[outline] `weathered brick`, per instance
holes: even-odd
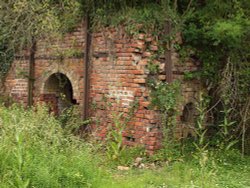
[[[144,79],[135,79],[133,80],[135,84],[136,83],[142,84],[146,83],[146,80]]]
[[[147,88],[146,81],[149,75],[147,68],[148,62],[158,49],[157,41],[150,35],[140,34],[134,38],[117,32],[114,28],[107,28],[101,31],[97,31],[92,34],[91,56],[91,66],[89,70],[90,84],[89,93],[90,103],[96,103],[96,110],[91,109],[90,112],[94,119],[99,120],[100,125],[93,124],[93,134],[99,139],[103,140],[106,136],[108,127],[114,123],[113,114],[124,113],[124,117],[128,117],[130,110],[130,105],[139,100],[139,105],[132,115],[129,125],[129,133],[122,136],[132,136],[136,140],[133,142],[124,139],[124,144],[130,145],[139,144],[146,145],[148,153],[152,154],[154,150],[159,149],[162,136],[160,130],[153,128],[159,125],[160,119],[157,110],[153,111],[148,108],[150,104],[150,89]],[[84,62],[83,57],[64,57],[63,60],[56,58],[55,52],[64,55],[71,51],[82,52],[85,46],[84,31],[84,27],[80,26],[73,32],[66,34],[63,39],[54,39],[50,41],[38,41],[36,54],[35,71],[34,101],[38,102],[43,101],[54,105],[54,111],[57,112],[57,98],[52,95],[48,95],[44,89],[46,82],[51,75],[58,72],[65,74],[71,83],[73,92],[73,98],[79,106],[83,106],[84,88]],[[173,70],[173,78],[181,80],[182,94],[184,102],[178,106],[181,115],[185,105],[196,97],[200,87],[200,83],[193,81],[189,83],[184,81],[184,71],[196,70],[197,67],[192,60],[187,59],[187,63],[179,64],[179,55],[173,50],[171,55],[174,67]],[[17,69],[29,73],[28,60],[17,61],[16,60],[6,78],[5,86],[7,94],[11,95],[15,100],[24,102],[27,105],[28,82],[27,78],[20,78]],[[155,62],[160,65],[160,71],[159,80],[165,81],[165,69],[164,56]],[[146,51],[146,43],[150,43],[150,51]],[[181,119],[178,115],[177,122],[181,125]],[[180,34],[178,34],[177,41],[181,41]],[[24,54],[29,55],[29,51],[27,49]],[[148,133],[147,127],[152,127]]]

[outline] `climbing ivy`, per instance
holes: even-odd
[[[0,43],[0,80],[4,78],[4,77],[8,71],[10,67],[13,60],[13,51],[11,50],[7,50],[7,47],[2,43]]]
[[[179,97],[180,87],[180,83],[177,81],[174,82],[169,84],[170,83],[162,82],[163,81],[150,80],[148,83],[151,89],[151,104],[163,113],[167,113],[172,114],[175,112]]]
[[[185,78],[190,79],[198,79],[203,82],[209,93],[212,97],[210,104],[213,109],[210,111],[215,111],[214,123],[218,125],[223,118],[218,115],[221,110],[225,109],[236,109],[231,111],[229,116],[230,121],[237,121],[238,128],[232,126],[232,130],[237,130],[240,135],[242,123],[250,120],[243,117],[241,114],[249,113],[249,107],[245,104],[249,103],[250,74],[249,59],[250,52],[249,48],[250,30],[249,12],[250,2],[247,0],[234,0],[230,1],[224,0],[211,0],[207,1],[193,0],[161,0],[151,1],[137,0],[133,1],[121,0],[100,1],[90,0],[81,2],[83,12],[88,12],[90,16],[93,29],[109,26],[116,28],[123,26],[128,33],[134,35],[141,33],[151,34],[158,43],[160,47],[164,47],[164,43],[171,41],[173,47],[180,55],[180,59],[185,65],[185,59],[190,58],[200,65],[200,69],[195,72],[185,72]],[[160,93],[168,90],[169,85],[156,84],[159,90],[159,95],[155,95],[156,90],[153,90],[153,100],[168,100]],[[168,19],[172,24],[172,33],[169,35],[163,32],[165,24]],[[181,33],[183,41],[181,45],[174,44],[174,37],[177,33]],[[157,74],[158,70],[158,66],[149,62],[148,68],[151,69],[151,73]],[[245,109],[244,113],[241,109]]]
[[[225,117],[221,111],[229,111],[226,118],[231,122],[235,122],[230,128],[229,133],[235,138],[244,137],[245,133],[248,127],[250,112],[249,106],[250,100],[249,96],[250,90],[250,65],[249,61],[250,57],[250,50],[249,46],[250,34],[250,23],[249,19],[250,13],[250,2],[246,0],[232,0],[234,1],[220,0],[201,1],[197,0],[191,1],[186,0],[178,1],[170,1],[164,1],[150,2],[148,3],[142,2],[143,5],[128,7],[119,12],[117,17],[111,14],[107,21],[112,25],[122,24],[130,34],[135,34],[142,33],[151,34],[158,42],[159,46],[164,48],[164,42],[171,41],[174,49],[180,54],[180,59],[185,66],[185,58],[191,58],[200,65],[200,70],[193,72],[186,72],[185,77],[191,79],[198,79],[203,82],[209,93],[212,98],[210,102],[211,112],[213,119],[210,123],[218,127]],[[153,84],[152,93],[152,103],[157,104],[169,112],[175,100],[175,95],[176,87],[159,82]],[[163,31],[164,25],[167,19],[171,21],[173,29],[171,34],[168,37]],[[178,31],[182,34],[183,42],[181,45],[174,43],[173,38]],[[151,71],[154,75],[159,71],[157,65],[149,62],[148,67]],[[112,23],[112,16],[114,18]],[[168,104],[168,106],[163,105]]]

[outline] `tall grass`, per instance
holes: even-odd
[[[200,187],[204,188],[239,187],[241,188],[250,187],[250,158],[246,156],[243,160],[237,151],[232,149],[222,152],[215,150],[209,150],[209,154],[204,168],[200,164],[202,157],[198,159],[193,157],[194,152],[189,152],[188,156],[177,156],[178,151],[173,150],[174,160],[168,160],[163,163],[157,169],[134,169],[131,167],[130,171],[121,172],[114,170],[101,151],[93,153],[92,145],[81,140],[62,127],[62,122],[50,115],[45,107],[41,106],[31,109],[25,109],[15,105],[9,108],[0,107],[0,188],[9,188],[13,187],[24,188],[28,187],[45,188],[75,188],[82,187],[113,188],[147,187],[151,188],[178,187]],[[152,160],[148,157],[148,163],[152,163],[156,159],[153,156]],[[130,158],[130,154],[127,150],[124,157]],[[171,151],[168,155],[171,159]],[[113,164],[117,164],[113,159]],[[101,169],[97,166],[101,166]]]
[[[99,187],[99,184],[103,184],[105,180],[105,175],[96,167],[97,161],[93,157],[90,150],[83,141],[63,130],[59,122],[52,116],[50,116],[45,107],[40,106],[35,109],[28,110],[14,105],[10,108],[0,107],[0,187],[18,187],[22,188],[29,187],[40,187],[47,188],[58,187]]]

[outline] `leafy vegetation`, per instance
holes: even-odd
[[[136,35],[140,33],[145,33],[151,35],[158,42],[158,46],[163,52],[167,49],[165,44],[171,42],[174,49],[178,51],[181,56],[180,60],[190,58],[200,64],[200,68],[198,71],[185,73],[185,78],[190,79],[198,79],[203,82],[211,98],[209,105],[211,107],[209,116],[212,116],[210,124],[213,124],[215,134],[223,129],[220,125],[225,118],[230,122],[234,122],[228,129],[229,134],[226,135],[232,138],[225,139],[237,139],[241,136],[243,145],[246,141],[244,136],[249,128],[249,92],[250,84],[249,49],[249,28],[250,24],[249,19],[249,1],[245,0],[223,1],[219,0],[203,1],[184,0],[180,1],[176,0],[143,1],[122,1],[116,0],[107,2],[105,1],[98,2],[93,0],[81,2],[83,6],[82,10],[89,13],[93,29],[98,29],[109,26],[117,28],[124,27],[128,34]],[[172,31],[170,35],[163,33],[166,21],[170,21],[172,25]],[[183,44],[176,44],[175,39],[176,33],[181,33],[183,40]],[[157,66],[149,62],[149,66],[155,75],[158,70]]]
[[[60,122],[50,115],[45,107],[41,106],[28,110],[15,105],[9,108],[0,107],[0,155],[1,159],[0,164],[0,187],[7,187],[88,187],[153,187],[240,187],[246,187],[250,186],[249,181],[250,165],[250,158],[246,157],[242,159],[239,152],[231,149],[223,152],[214,150],[210,150],[203,158],[195,158],[199,155],[193,150],[193,158],[189,152],[178,156],[176,154],[177,150],[173,153],[168,153],[168,159],[175,159],[173,160],[163,160],[159,163],[155,162],[155,156],[147,157],[143,155],[143,162],[149,166],[151,165],[150,169],[138,169],[132,166],[130,170],[126,171],[120,171],[114,170],[112,163],[117,166],[117,161],[105,157],[102,149],[96,150],[96,142],[94,145],[90,142],[85,142],[62,128]],[[139,155],[138,151],[134,156],[128,155],[122,156],[134,159]]]
[[[1,16],[0,25],[0,60],[1,64],[0,73],[1,80],[8,70],[13,60],[14,55],[22,56],[27,55],[27,52],[23,52],[24,48],[29,49],[36,41],[41,39],[45,40],[45,35],[48,41],[49,40],[66,32],[73,28],[80,20],[79,16],[79,4],[75,1],[70,1],[66,0],[60,1],[53,1],[49,0],[43,1],[34,0],[36,1],[20,0],[17,1],[13,0],[9,0],[5,1],[0,1],[0,18]]]
[[[53,116],[49,115],[45,107],[40,106],[35,109],[28,110],[14,105],[8,109],[0,106],[0,138],[1,142],[0,147],[0,181],[0,186],[3,187],[87,187],[93,186],[98,187],[99,181],[103,175],[96,165],[96,161],[90,156],[92,155],[90,150],[84,142],[63,129],[58,121]]]
[[[197,4],[197,9],[187,21],[183,32],[185,43],[184,45],[192,51],[192,56],[202,63],[202,69],[193,74],[203,80],[207,87],[211,97],[210,106],[215,106],[211,110],[215,120],[212,123],[218,126],[226,119],[230,122],[235,122],[227,127],[228,136],[236,138],[240,137],[245,131],[243,128],[243,122],[250,121],[242,114],[249,114],[249,75],[249,44],[247,44],[249,40],[249,10],[245,7],[249,7],[249,1],[234,1],[230,2],[226,1],[218,1],[214,0],[204,4]]]
[[[85,143],[77,137],[71,134],[82,122],[69,111],[57,119],[48,114],[45,107],[39,107],[32,109],[25,109],[15,106],[8,108],[0,107],[0,187],[7,187],[177,187],[249,187],[250,162],[249,157],[242,158],[236,148],[241,148],[241,155],[247,152],[247,131],[249,131],[250,103],[249,92],[250,94],[249,35],[250,24],[249,17],[250,4],[248,0],[211,0],[207,1],[193,0],[114,0],[106,1],[86,0],[39,1],[17,0],[0,1],[0,72],[1,81],[7,72],[15,55],[21,53],[24,48],[30,48],[36,40],[44,39],[44,35],[54,37],[71,30],[86,15],[90,17],[92,30],[97,30],[106,27],[124,28],[128,34],[136,36],[142,32],[152,36],[158,43],[159,51],[148,65],[152,79],[159,73],[159,66],[151,62],[161,56],[166,49],[166,43],[172,43],[172,47],[181,55],[181,59],[190,58],[202,65],[198,71],[185,73],[186,79],[199,79],[203,82],[209,96],[202,96],[196,107],[199,114],[197,118],[195,127],[196,137],[182,145],[174,140],[169,139],[169,130],[175,125],[174,118],[179,87],[179,83],[166,84],[154,79],[148,81],[148,85],[151,89],[151,104],[163,113],[164,136],[163,149],[151,157],[144,157],[144,162],[156,164],[157,170],[143,170],[135,169],[122,173],[109,168],[104,164],[124,165],[133,166],[133,159],[142,153],[122,147],[122,131],[128,122],[123,122],[123,113],[114,118],[115,127],[111,128],[104,151],[102,146],[93,148],[91,142]],[[171,21],[173,29],[169,36],[163,32],[166,21]],[[175,33],[181,33],[183,40],[182,44],[175,44]],[[72,52],[68,55],[78,55]],[[209,122],[206,117],[210,117]],[[93,159],[93,155],[98,156]]]

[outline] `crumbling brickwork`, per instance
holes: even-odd
[[[158,50],[157,44],[152,37],[144,34],[140,34],[134,37],[128,36],[124,31],[110,28],[101,31],[92,33],[92,39],[90,53],[90,68],[89,73],[90,77],[89,98],[89,114],[93,119],[92,132],[98,139],[104,139],[107,133],[107,128],[113,124],[112,116],[124,112],[124,116],[128,116],[131,106],[136,103],[134,111],[123,134],[124,138],[124,143],[128,145],[144,145],[149,153],[160,148],[162,134],[160,126],[160,117],[158,111],[149,108],[150,102],[150,90],[147,86],[147,80],[149,73],[147,66],[151,56]],[[66,76],[72,84],[72,96],[76,104],[82,107],[83,103],[84,88],[83,84],[84,80],[84,63],[83,53],[85,44],[84,33],[84,28],[79,26],[75,31],[67,34],[59,40],[47,41],[37,41],[37,49],[35,55],[35,77],[33,94],[34,93],[34,102],[43,101],[50,102],[55,105],[57,99],[50,94],[46,92],[46,82],[54,73],[60,73]],[[179,58],[177,53],[173,51],[172,55],[174,79],[180,80],[181,84],[181,88],[182,100],[179,106],[180,114],[176,121],[181,122],[181,116],[186,104],[196,102],[197,94],[202,85],[197,81],[184,81],[184,71],[193,71],[198,68],[191,60],[187,60],[184,64],[179,62]],[[16,59],[6,79],[5,86],[5,92],[18,101],[27,102],[27,86],[28,58]],[[164,58],[158,61],[160,69],[159,79],[165,82],[164,62]],[[182,137],[186,128],[180,122],[176,130],[177,137]],[[185,132],[189,132],[188,128]]]

